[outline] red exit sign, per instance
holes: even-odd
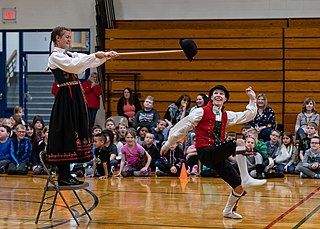
[[[16,8],[3,8],[2,11],[2,15],[3,23],[8,22],[16,22]]]

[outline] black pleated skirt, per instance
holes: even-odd
[[[92,149],[89,131],[88,118],[88,114],[84,96],[80,84],[60,87],[55,99],[51,114],[49,128],[49,136],[47,150],[46,161],[51,164],[80,163],[88,161],[92,158]]]

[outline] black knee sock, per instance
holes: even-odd
[[[58,169],[59,177],[62,178],[67,178],[71,177],[70,168],[70,164],[68,163],[66,164],[57,165]]]

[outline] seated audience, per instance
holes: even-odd
[[[160,118],[158,111],[153,108],[154,104],[154,98],[151,96],[147,96],[147,97],[144,102],[143,109],[137,112],[136,112],[134,120],[133,127],[136,128],[141,125],[146,125],[150,128],[154,127],[156,123]]]
[[[301,140],[305,138],[307,134],[307,127],[308,123],[312,122],[319,126],[320,122],[320,116],[317,112],[316,108],[316,104],[314,100],[309,97],[304,100],[304,102],[302,108],[302,110],[297,116],[295,127],[296,138],[297,140]]]
[[[119,123],[119,126],[117,128],[119,137],[119,141],[123,144],[125,144],[125,136],[127,132],[128,128],[127,124],[125,123]]]
[[[295,171],[295,164],[294,166],[296,155],[296,148],[294,144],[294,142],[293,135],[289,132],[284,132],[281,137],[282,144],[281,145],[274,158],[273,157],[277,177],[283,177],[285,173],[289,173],[293,174]]]
[[[296,168],[296,171],[294,172],[298,173],[301,172],[297,170],[298,167],[301,166],[304,155],[306,151],[307,150],[311,147],[310,142],[312,137],[317,136],[318,131],[318,127],[315,123],[311,122],[307,124],[307,136],[299,142],[298,157]]]
[[[143,145],[145,136],[146,136],[146,134],[151,132],[151,130],[150,130],[148,125],[142,124],[141,125],[137,127],[137,140],[136,138],[137,144],[142,145]]]
[[[15,106],[13,110],[13,114],[14,114],[18,115],[21,119],[21,124],[25,125],[26,123],[23,118],[24,114],[24,112],[23,107],[19,106]]]
[[[189,114],[190,102],[190,97],[186,95],[181,95],[176,102],[169,105],[167,110],[164,116],[164,119],[166,119],[172,123],[172,125],[174,125]]]
[[[196,105],[191,108],[189,113],[190,113],[196,109],[197,108],[201,107],[206,106],[209,100],[208,96],[205,94],[201,93],[197,95],[196,100]]]
[[[123,96],[118,100],[117,107],[117,111],[119,116],[123,116],[127,118],[128,119],[129,127],[132,127],[134,121],[135,115],[138,111],[142,109],[139,99],[134,96],[130,88],[124,88],[123,92]]]
[[[46,150],[47,145],[48,143],[49,127],[47,126],[46,125],[43,129],[43,138],[36,142],[35,146],[32,151],[31,154],[30,159],[30,163],[32,167],[33,172],[35,175],[44,173],[44,170],[41,164],[39,155],[41,151]]]
[[[42,135],[44,126],[44,121],[42,117],[38,115],[36,115],[33,119],[33,123],[32,123],[36,138],[36,141],[38,141],[43,137]]]
[[[162,157],[155,163],[156,167],[156,172],[154,173],[158,176],[179,176],[182,168],[182,163],[185,163],[186,159],[184,155],[183,151],[178,145],[178,143],[175,143],[174,145],[170,147],[169,151],[165,154],[163,155],[159,155]]]
[[[94,156],[94,160],[93,167],[88,169],[86,172],[86,176],[88,177],[92,177],[96,176],[100,179],[104,179],[108,178],[108,176],[110,169],[110,156],[108,151],[106,148],[106,138],[104,134],[101,133],[94,136],[94,143],[95,147]]]
[[[250,125],[258,131],[259,135],[259,139],[261,139],[265,142],[270,140],[270,138],[271,130],[276,128],[276,123],[275,114],[273,110],[268,104],[267,96],[263,93],[260,93],[257,97],[257,109],[258,107],[257,113],[255,117],[252,121],[249,122]]]
[[[151,157],[145,150],[141,145],[137,144],[136,139],[136,135],[135,131],[131,130],[128,130],[125,137],[126,139],[126,143],[121,149],[122,155],[119,172],[116,176],[121,176],[125,177],[132,176],[150,176],[151,172],[150,165],[151,161]]]
[[[154,134],[150,133],[146,133],[146,136],[145,136],[143,145],[142,145],[144,148],[148,153],[151,157],[151,161],[150,165],[151,171],[153,171],[154,173],[156,166],[155,167],[156,160],[157,162],[160,158],[160,155],[159,150],[155,145],[155,141]]]
[[[105,129],[110,130],[112,131],[116,129],[116,125],[113,119],[109,118],[108,118],[105,123]]]
[[[0,173],[4,174],[5,173],[7,172],[8,167],[10,163],[10,147],[11,141],[9,137],[11,132],[11,131],[10,127],[6,126],[0,126]]]
[[[7,173],[10,174],[8,175],[15,174],[26,175],[28,172],[28,164],[31,153],[32,147],[31,143],[28,137],[25,136],[26,132],[26,127],[21,124],[19,124],[16,128],[16,132],[17,136],[16,137],[11,139],[10,150],[11,161],[9,165]]]
[[[302,178],[308,177],[313,178],[320,179],[320,169],[319,165],[320,161],[320,140],[318,136],[315,136],[311,138],[311,148],[307,150],[306,151],[303,158],[301,165],[297,166],[297,171],[299,171]]]

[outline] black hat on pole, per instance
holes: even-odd
[[[192,61],[194,56],[196,55],[198,51],[196,43],[191,39],[180,39],[179,43],[181,47],[189,61]]]
[[[226,99],[227,99],[228,102],[229,98],[229,91],[222,85],[217,85],[213,87],[209,92],[209,99],[211,99],[211,97],[214,91],[218,89],[224,91]]]

